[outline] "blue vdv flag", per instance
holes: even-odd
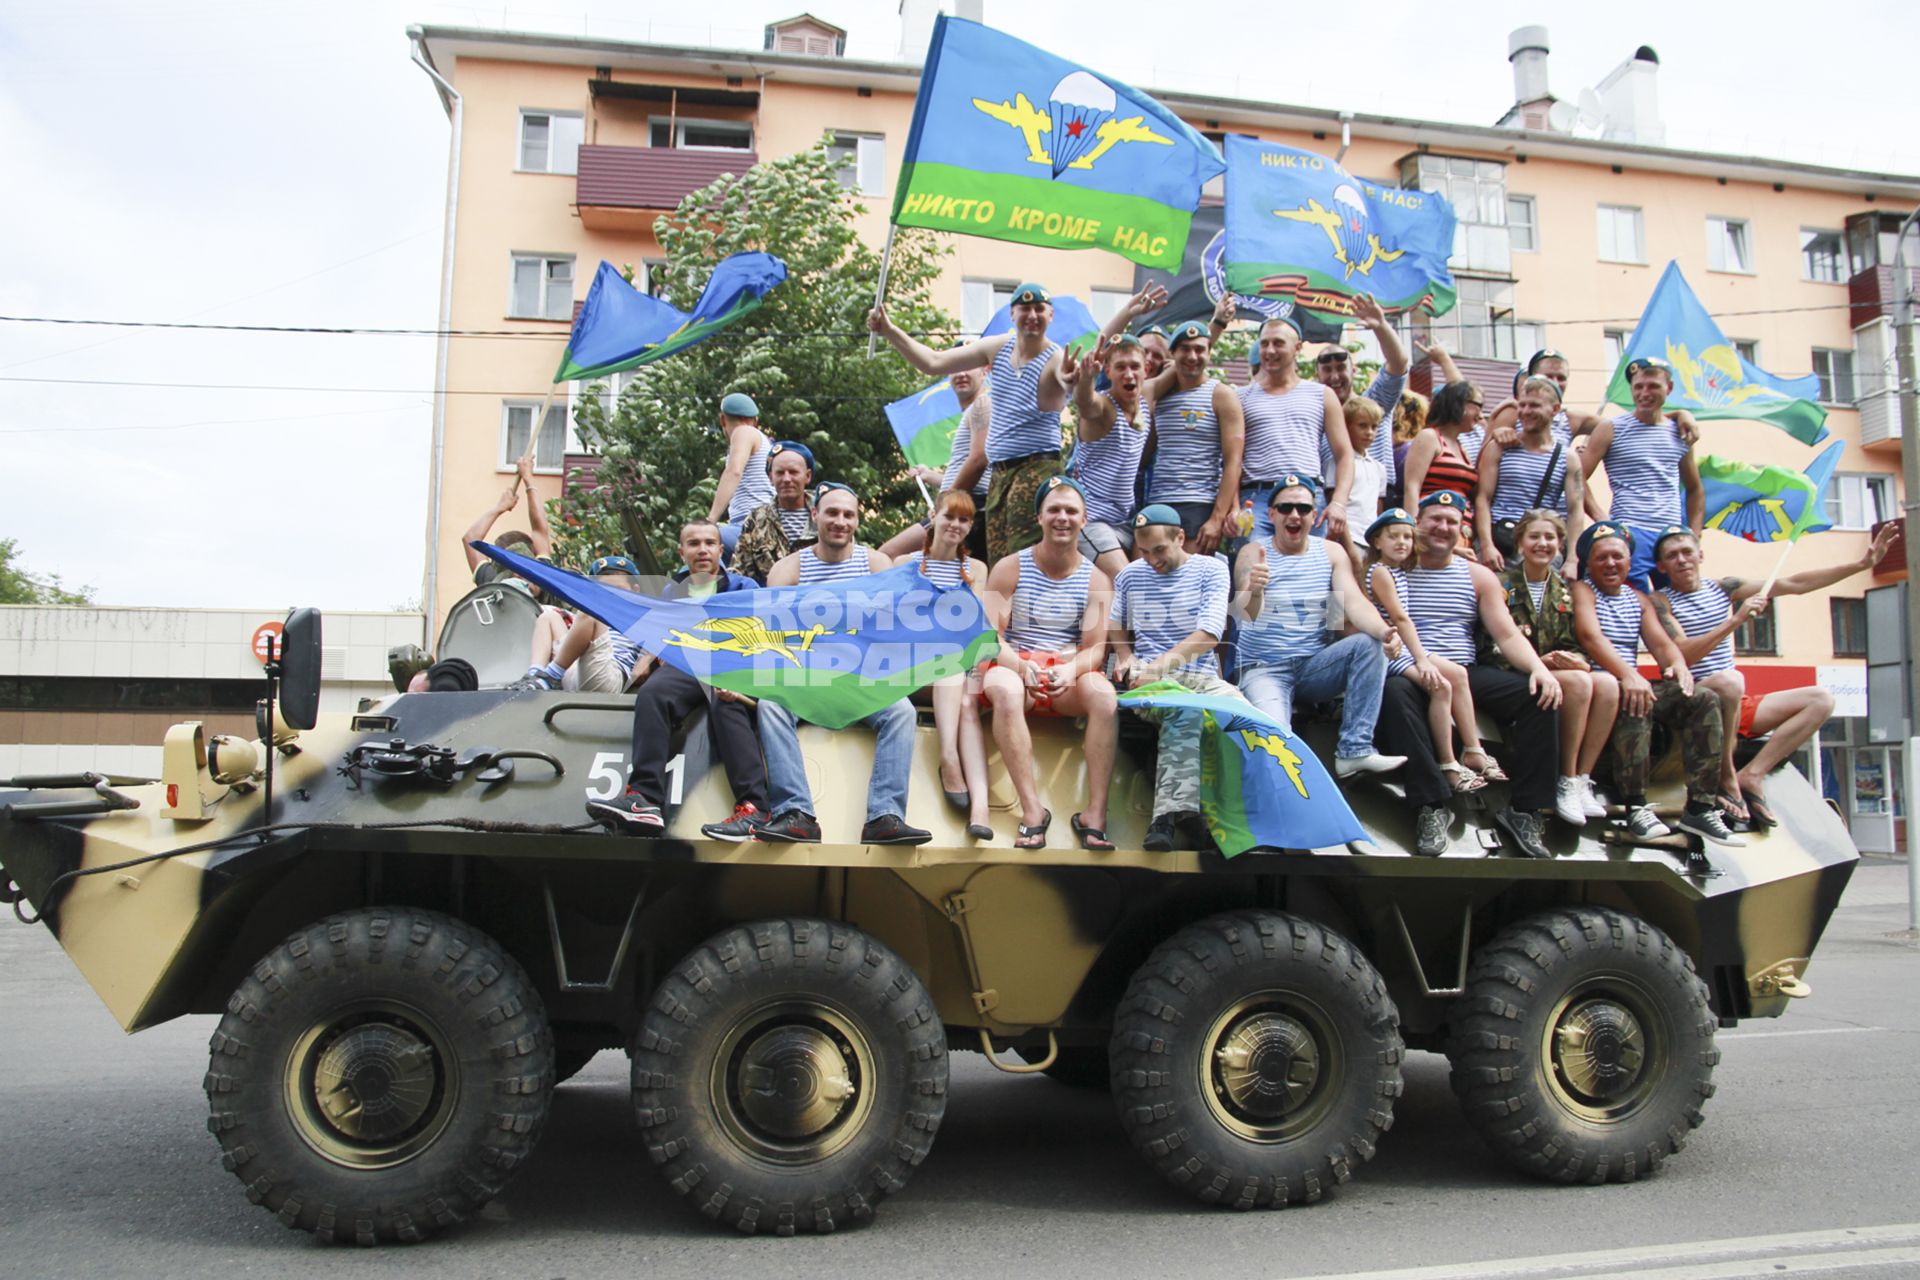
[[[1178,267],[1203,186],[1225,167],[1215,146],[1151,96],[981,24],[941,15],[935,21],[891,214],[893,223],[1065,249],[1103,248],[1148,266]]]
[[[1633,403],[1626,365],[1646,356],[1662,360],[1671,367],[1673,387],[1666,402],[1667,410],[1687,409],[1698,419],[1758,420],[1776,426],[1803,443],[1814,444],[1826,438],[1825,410],[1819,406],[1819,377],[1783,378],[1767,372],[1741,356],[1694,294],[1674,261],[1669,262],[1624,350],[1607,393],[1608,403],[1625,406]]]
[[[782,704],[798,718],[833,729],[852,724],[932,682],[969,669],[996,654],[999,642],[979,597],[965,586],[939,587],[912,565],[858,578],[808,586],[725,591],[701,601],[656,599],[613,587],[480,541],[475,547],[535,585],[626,635],[645,651],[711,686]]]
[[[1081,352],[1090,348],[1101,327],[1083,302],[1073,296],[1053,296],[1051,302],[1054,313],[1047,330],[1048,340]],[[983,330],[981,338],[991,337],[1011,331],[1013,322],[1010,304],[997,310]]]
[[[717,264],[693,312],[684,312],[635,288],[609,263],[602,261],[573,327],[554,382],[593,378],[638,367],[683,351],[759,307],[767,294],[787,278],[785,262],[765,252],[733,254]]]
[[[1366,838],[1364,829],[1314,752],[1283,725],[1244,700],[1196,693],[1172,681],[1160,681],[1120,695],[1120,706],[1200,713],[1206,717],[1202,746],[1201,804],[1209,830],[1224,855],[1231,858],[1254,848],[1293,849],[1327,848]]]
[[[1786,466],[1750,464],[1709,455],[1698,459],[1704,494],[1705,526],[1754,542],[1792,542],[1805,534],[1827,531],[1833,527],[1826,517],[1827,489],[1844,451],[1844,442],[1836,439],[1801,472]]]
[[[1457,292],[1447,264],[1452,251],[1456,215],[1442,196],[1422,191],[1379,187],[1354,177],[1328,157],[1236,134],[1226,139],[1225,280],[1235,293],[1291,300],[1297,307],[1336,321],[1353,315],[1352,297],[1370,293],[1388,314],[1415,311],[1438,316],[1453,307]]]

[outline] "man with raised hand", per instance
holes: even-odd
[[[985,367],[951,373],[947,381],[963,411],[951,442],[948,462],[944,470],[915,466],[909,472],[923,483],[935,484],[935,495],[957,488],[965,491],[974,499],[976,511],[984,511],[990,488],[992,469],[985,456],[986,421],[991,400],[985,389]],[[879,548],[895,561],[913,552],[927,550],[934,518],[930,515],[905,527]],[[986,556],[985,519],[976,519],[966,541],[969,551],[984,560]]]
[[[1209,555],[1237,533],[1235,526],[1245,435],[1240,401],[1229,386],[1210,375],[1209,361],[1212,341],[1208,327],[1195,320],[1176,325],[1169,336],[1173,364],[1148,387],[1153,409],[1153,466],[1147,502],[1169,508],[1180,517],[1186,552]]]
[[[1632,558],[1626,581],[1635,588],[1648,591],[1649,572],[1655,568],[1653,545],[1663,528],[1684,523],[1697,537],[1705,522],[1705,496],[1694,448],[1677,423],[1668,419],[1663,406],[1673,387],[1672,366],[1658,357],[1640,357],[1628,363],[1627,373],[1634,406],[1632,411],[1595,425],[1583,455],[1583,476],[1588,478],[1603,464],[1610,492],[1609,519],[1631,531]]]
[[[1079,366],[1073,379],[1077,422],[1077,442],[1074,460],[1075,481],[1085,498],[1086,526],[1080,535],[1079,548],[1111,579],[1126,566],[1133,543],[1132,515],[1135,505],[1135,491],[1149,429],[1142,393],[1145,377],[1145,351],[1140,339],[1124,332],[1094,351]],[[1110,384],[1104,393],[1095,389],[1099,374],[1104,371]]]
[[[1353,451],[1342,407],[1345,397],[1337,396],[1328,384],[1301,380],[1297,363],[1301,340],[1297,327],[1285,318],[1265,320],[1257,332],[1258,367],[1254,380],[1238,392],[1246,427],[1240,494],[1243,503],[1251,502],[1254,515],[1252,537],[1258,541],[1272,535],[1271,502],[1279,477],[1331,475],[1326,514],[1326,537],[1343,547],[1348,539],[1348,500],[1353,477]],[[1330,473],[1322,468],[1322,456],[1330,456],[1333,464]]]
[[[1356,296],[1354,321],[1369,330],[1381,352],[1382,364],[1362,394],[1382,407],[1384,421],[1391,423],[1407,380],[1408,360],[1405,350],[1381,308],[1370,295]],[[1316,356],[1315,379],[1332,390],[1339,405],[1354,393],[1352,356],[1336,342],[1323,347]],[[1379,463],[1388,477],[1395,475],[1393,431],[1377,431],[1368,453]],[[1323,450],[1317,473],[1327,474],[1336,458],[1330,446]]]

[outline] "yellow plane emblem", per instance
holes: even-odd
[[[688,649],[739,654],[743,657],[753,657],[765,653],[776,653],[797,666],[801,665],[795,651],[809,652],[815,640],[825,635],[840,634],[817,624],[805,630],[776,630],[768,628],[764,620],[754,617],[715,619],[694,629],[725,636],[723,640],[709,640],[675,629],[669,632],[669,643]]]
[[[950,388],[950,379],[942,379],[941,381],[927,388],[919,397],[916,403],[923,404],[940,393]]]
[[[1793,527],[1792,521],[1788,519],[1783,502],[1777,498],[1761,498],[1755,503],[1775,521],[1780,536],[1768,540],[1777,541],[1789,534]],[[1723,529],[1725,522],[1744,504],[1736,501],[1728,504],[1704,523],[1706,528]]]
[[[1027,159],[1030,163],[1053,165],[1053,157],[1041,141],[1041,135],[1052,131],[1052,122],[1048,113],[1034,106],[1024,93],[1017,93],[1012,103],[973,98],[973,105],[984,114],[1017,130],[1024,136],[1028,149]],[[1173,146],[1173,140],[1158,134],[1144,123],[1144,114],[1121,120],[1106,120],[1095,129],[1097,144],[1091,151],[1064,166],[1072,169],[1091,170],[1099,158],[1116,145],[1125,142],[1146,143]]]
[[[1250,730],[1241,730],[1240,734],[1249,750],[1261,750],[1273,756],[1282,766],[1301,798],[1310,798],[1300,768],[1303,759],[1287,744],[1285,736],[1281,734],[1263,735]]]
[[[1335,259],[1345,267],[1345,279],[1349,279],[1356,270],[1365,277],[1377,263],[1394,261],[1404,255],[1404,250],[1383,250],[1377,233],[1368,236],[1369,254],[1363,262],[1355,263],[1348,256],[1339,234],[1344,222],[1341,213],[1327,209],[1316,199],[1309,199],[1306,208],[1287,210],[1273,210],[1274,216],[1318,226],[1325,232],[1333,246]]]

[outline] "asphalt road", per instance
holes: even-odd
[[[1665,1280],[1816,1274],[1832,1277],[1920,1275],[1920,1107],[1920,949],[1893,934],[1906,924],[1904,867],[1872,863],[1861,867],[1808,975],[1815,994],[1784,1017],[1722,1033],[1718,1091],[1688,1148],[1653,1177],[1627,1186],[1564,1188],[1534,1183],[1496,1163],[1459,1116],[1439,1056],[1411,1055],[1405,1096],[1376,1159],[1322,1205],[1246,1215],[1191,1204],[1131,1153],[1105,1095],[997,1073],[975,1054],[957,1054],[948,1117],[927,1163],[869,1227],[822,1238],[743,1239],[719,1232],[673,1197],[641,1152],[628,1109],[624,1057],[607,1052],[559,1092],[539,1151],[479,1220],[425,1246],[359,1251],[319,1245],[248,1204],[205,1130],[201,1082],[212,1018],[191,1018],[125,1038],[44,930],[4,924],[0,939],[0,1275],[243,1276],[325,1265],[335,1275],[416,1277],[785,1274],[825,1277],[978,1273],[1092,1277],[1373,1275],[1400,1280],[1527,1280],[1625,1274]]]

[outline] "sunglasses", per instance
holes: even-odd
[[[1286,502],[1273,504],[1272,510],[1282,515],[1311,515],[1316,508],[1313,503]]]
[[[1323,352],[1317,358],[1317,364],[1329,364],[1345,362],[1349,357],[1347,352],[1341,351],[1337,352]]]

